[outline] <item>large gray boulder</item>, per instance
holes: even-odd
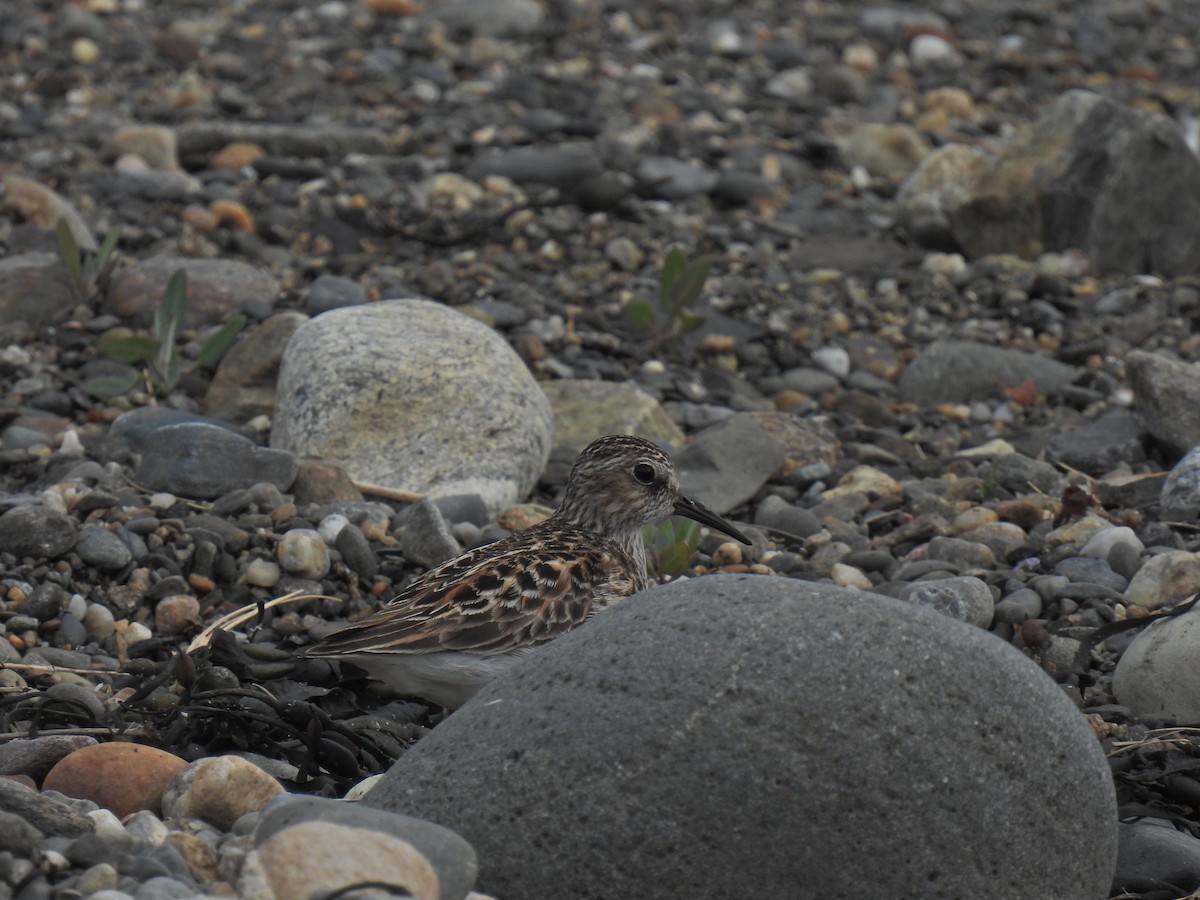
[[[907,366],[898,381],[898,393],[901,400],[924,407],[982,399],[1003,397],[1004,388],[1017,388],[1032,379],[1038,393],[1044,394],[1066,387],[1075,376],[1075,369],[1068,364],[1034,353],[968,341],[936,341],[920,352]]]
[[[434,497],[479,493],[493,513],[527,495],[544,468],[551,449],[553,421],[549,402],[520,358],[496,332],[480,322],[431,300],[389,300],[326,312],[302,326],[288,344],[281,363],[270,445],[340,465],[356,480]]]
[[[1056,684],[1016,649],[979,629],[897,600],[828,586],[753,576],[712,576],[647,590],[553,642],[477,695],[404,755],[364,802],[449,826],[472,842],[480,858],[479,890],[502,897],[541,898],[952,897],[1027,898],[1101,898],[1107,896],[1116,854],[1115,800],[1108,765],[1087,723]]]

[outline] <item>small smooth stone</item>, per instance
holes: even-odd
[[[102,641],[112,635],[115,629],[115,622],[113,614],[107,607],[99,603],[88,604],[87,610],[83,618],[83,625],[89,637],[98,641]]]
[[[110,742],[82,748],[65,757],[49,772],[43,784],[43,790],[55,790],[68,796],[88,799],[122,817],[141,810],[157,810],[165,787],[187,763],[178,757],[152,747],[124,742]]]
[[[1131,528],[1124,526],[1115,526],[1100,531],[1093,535],[1079,551],[1080,556],[1102,559],[1107,559],[1113,548],[1119,545],[1133,548],[1138,555],[1145,549],[1144,545]]]
[[[990,589],[986,583],[972,576],[959,576],[930,581],[919,581],[905,587],[900,594],[900,599],[928,607],[956,619],[984,628],[990,627],[994,616],[994,603]]]
[[[16,814],[0,810],[0,851],[27,858],[45,842],[45,834]]]
[[[245,583],[254,586],[272,588],[278,583],[282,576],[281,566],[272,561],[259,558],[254,558],[247,566],[242,578]]]
[[[101,892],[116,891],[119,883],[118,872],[114,866],[106,862],[102,862],[92,866],[81,873],[76,884],[75,889],[82,895],[96,900],[96,896]]]
[[[839,378],[844,378],[850,374],[851,368],[851,362],[849,354],[845,349],[838,347],[825,347],[813,351],[812,356],[813,362],[826,371]]]
[[[79,532],[74,549],[85,562],[98,568],[109,571],[121,569],[132,561],[132,554],[128,546],[114,533],[99,525],[85,525]]]
[[[959,538],[943,537],[938,536],[931,539],[928,544],[928,558],[950,562],[962,569],[993,569],[996,564],[995,554],[987,545]]]
[[[1145,819],[1128,824],[1120,823],[1117,866],[1113,884],[1123,884],[1130,878],[1153,879],[1162,883],[1187,885],[1190,891],[1200,882],[1200,840],[1184,832],[1177,831],[1168,821],[1154,819]]]
[[[1112,688],[1118,702],[1129,707],[1137,715],[1172,717],[1181,722],[1200,721],[1200,614],[1194,609],[1187,613],[1155,622],[1138,634],[1121,655],[1113,675]]]
[[[830,569],[829,575],[832,582],[837,585],[844,587],[851,587],[863,590],[870,590],[874,585],[864,572],[853,566],[842,563],[836,563]]]
[[[202,758],[186,766],[172,782],[164,793],[162,805],[164,814],[169,817],[190,817],[199,818],[219,828],[228,830],[240,815],[259,810],[273,797],[283,792],[282,786],[268,774],[252,763],[235,756]]]
[[[153,638],[153,634],[148,627],[139,622],[130,622],[127,628],[125,635],[128,644],[133,644]]]
[[[331,564],[328,548],[317,531],[310,529],[295,529],[284,534],[277,546],[277,558],[285,571],[304,578],[319,579],[328,574]]]
[[[340,513],[336,513],[323,517],[318,525],[317,530],[323,541],[328,545],[332,546],[338,535],[344,527],[348,525],[350,521],[346,515]]]
[[[801,538],[807,538],[819,532],[822,526],[819,520],[812,512],[797,505],[789,503],[777,495],[772,494],[763,499],[754,512],[754,524]]]
[[[162,635],[176,635],[185,633],[198,626],[200,615],[200,604],[196,597],[185,594],[177,594],[163,598],[154,609],[155,629]]]
[[[1071,557],[1059,561],[1053,568],[1053,574],[1066,576],[1073,582],[1084,582],[1103,585],[1117,592],[1122,592],[1128,587],[1128,581],[1124,577],[1112,571],[1105,560],[1088,557]]]
[[[1027,588],[1021,588],[1004,597],[995,604],[994,611],[995,621],[1012,625],[1016,625],[1030,619],[1036,619],[1041,615],[1044,606],[1042,598],[1037,591]]]

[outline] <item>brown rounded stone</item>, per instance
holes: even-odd
[[[198,599],[190,595],[181,594],[164,597],[155,608],[155,628],[160,635],[176,635],[185,633],[195,627],[199,619],[200,609]]]
[[[88,799],[110,810],[120,818],[140,810],[158,811],[165,788],[186,763],[182,758],[155,748],[126,742],[110,742],[81,748],[64,757],[46,776],[42,789],[57,791],[71,797]]]

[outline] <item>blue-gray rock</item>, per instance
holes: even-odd
[[[1178,831],[1166,821],[1148,819],[1119,826],[1119,847],[1116,873],[1113,882],[1114,888],[1120,888],[1131,882],[1151,880],[1161,883],[1168,883],[1186,893],[1194,892],[1200,885],[1200,840],[1187,833]]]
[[[1145,461],[1145,442],[1148,436],[1146,429],[1136,417],[1126,410],[1110,410],[1094,420],[1079,427],[1051,436],[1045,445],[1045,458],[1052,462],[1058,462],[1092,475],[1103,476],[1123,464],[1134,465]]]
[[[80,290],[55,254],[38,252],[19,255],[12,255],[0,260],[0,320],[7,322],[24,321],[34,327],[47,326],[83,300]]]
[[[1128,580],[1123,576],[1113,571],[1105,560],[1081,556],[1063,559],[1054,565],[1051,574],[1062,575],[1074,582],[1085,582],[1104,586],[1116,592],[1124,591],[1128,585]]]
[[[750,414],[737,414],[705,430],[680,450],[676,458],[679,482],[683,493],[724,515],[753,497],[765,483],[787,460],[787,450],[766,432],[760,423]]]
[[[316,278],[310,286],[305,303],[305,311],[311,315],[315,315],[335,309],[366,303],[368,299],[367,292],[364,286],[355,280],[341,276],[329,274],[322,274]]]
[[[114,533],[99,525],[92,524],[83,526],[78,533],[75,550],[83,561],[98,568],[110,571],[120,569],[132,561],[132,553],[128,546]]]
[[[136,475],[138,483],[148,489],[196,499],[214,499],[237,488],[247,488],[260,482],[267,482],[284,491],[295,481],[298,470],[297,458],[288,451],[259,447],[248,439],[228,430],[205,423],[185,423],[157,429],[148,435],[142,447],[142,460]]]
[[[590,143],[570,143],[511,148],[487,154],[476,159],[468,166],[465,173],[467,177],[480,182],[490,175],[503,176],[519,184],[548,184],[563,188],[569,188],[602,172],[602,165],[595,149]]]
[[[703,167],[699,163],[668,157],[646,157],[638,163],[635,174],[642,189],[651,196],[675,201],[706,193],[718,184],[718,174]]]
[[[490,0],[486,3],[480,3],[475,0],[446,0],[430,6],[425,20],[438,22],[451,32],[462,32],[475,36],[514,37],[526,36],[535,33],[542,25],[545,15],[543,7],[532,0]]]
[[[1110,769],[1089,725],[1059,687],[1023,654],[988,633],[900,601],[828,586],[749,576],[711,576],[655,588],[629,599],[553,642],[486,687],[405,754],[362,802],[450,826],[473,845],[480,858],[479,890],[502,897],[821,898],[844,895],[850,882],[879,897],[1106,898],[1116,854],[1116,810]],[[853,769],[831,743],[854,747]]]
[[[254,831],[255,845],[260,845],[276,833],[301,822],[317,821],[382,832],[404,840],[420,852],[437,871],[442,900],[462,900],[475,884],[478,866],[475,852],[465,840],[451,830],[432,823],[354,803],[310,797],[288,796],[284,802],[274,801],[266,807]]]
[[[30,557],[38,559],[52,559],[65,553],[74,546],[76,539],[76,524],[73,518],[42,506],[28,505],[14,508],[0,515],[0,547],[18,557]]]
[[[308,322],[291,338],[281,366],[271,438],[272,446],[341,465],[355,480],[430,496],[479,493],[493,513],[524,497],[536,483],[550,454],[553,422],[549,403],[523,362],[499,334],[482,323],[431,300],[394,300],[331,311]]]
[[[1050,393],[1067,385],[1076,376],[1074,367],[1045,356],[1018,350],[965,341],[938,341],[921,351],[906,367],[897,383],[900,400],[924,407],[1001,397],[1004,388],[1015,388],[1032,379],[1039,393]]]
[[[994,618],[996,622],[1013,625],[1019,624],[1027,620],[1038,618],[1042,613],[1044,604],[1041,595],[1029,588],[1020,588],[1004,597],[994,604]]]
[[[163,406],[143,406],[123,413],[115,419],[109,431],[110,436],[121,438],[134,452],[141,452],[153,433],[162,428],[185,423],[206,424],[225,429],[234,434],[246,436],[242,430],[230,423]]]
[[[764,498],[757,506],[753,520],[755,524],[782,534],[805,538],[817,533],[822,527],[818,518],[810,511],[800,506],[788,502],[779,496],[772,494]]]
[[[1067,484],[1061,472],[1049,463],[1031,458],[1019,453],[1011,453],[994,458],[988,465],[987,470],[998,485],[1018,495],[1027,494],[1031,487],[1045,494],[1059,495]]]

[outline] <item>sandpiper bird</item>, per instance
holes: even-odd
[[[487,682],[536,647],[578,625],[600,609],[651,585],[641,529],[671,514],[686,516],[749,545],[749,539],[721,516],[679,493],[674,464],[661,448],[646,440],[626,434],[599,438],[583,450],[571,471],[562,503],[547,521],[448,561],[422,575],[386,605],[364,619],[301,651],[302,655],[350,662],[398,690],[451,709],[461,705]]]

